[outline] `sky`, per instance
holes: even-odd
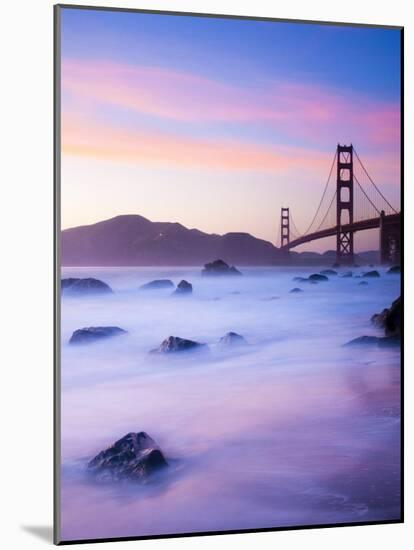
[[[374,181],[394,206],[400,205],[400,38],[399,30],[265,21],[242,20],[63,8],[61,17],[62,175],[62,228],[89,224],[121,214],[139,214],[153,221],[172,221],[210,233],[247,232],[277,244],[281,206],[289,206],[298,231],[304,231],[312,218],[326,182],[337,144],[353,143]],[[377,231],[357,233],[356,250],[377,248]],[[298,250],[323,250],[332,247],[332,241],[314,241]]]

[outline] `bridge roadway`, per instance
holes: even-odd
[[[308,242],[336,235],[337,233],[337,225],[332,227],[311,233],[290,241],[288,245],[284,246],[281,250],[287,250]],[[378,217],[356,222],[342,226],[342,232],[354,232],[371,229],[379,228],[380,224],[380,217]],[[387,223],[400,222],[400,213],[384,216],[384,221]]]

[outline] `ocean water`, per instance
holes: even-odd
[[[61,276],[96,277],[108,283],[114,290],[113,296],[62,298],[62,406],[61,535],[63,540],[149,535],[399,519],[400,511],[400,350],[342,346],[345,342],[362,335],[381,335],[370,323],[370,316],[388,306],[400,294],[400,278],[380,268],[381,278],[368,280],[368,286],[359,286],[361,279],[333,277],[327,282],[316,284],[292,282],[293,276],[308,276],[314,268],[291,268],[243,268],[243,277],[201,278],[200,268],[64,268]],[[93,483],[84,472],[89,459],[130,431],[145,431],[158,442],[171,467],[145,485]],[[128,331],[127,335],[82,347],[67,345],[72,332],[80,327],[114,324]],[[148,354],[171,334],[209,344],[209,352],[162,357]],[[192,297],[173,298],[170,290],[142,292],[139,286],[156,278],[184,279],[194,284]],[[249,345],[225,350],[216,343],[228,330],[243,334]],[[294,286],[305,290],[299,294],[288,293]]]

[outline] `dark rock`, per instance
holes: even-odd
[[[296,287],[292,289],[291,288],[290,293],[299,293],[303,292],[303,290],[297,287]]]
[[[182,280],[177,286],[176,290],[173,293],[174,296],[179,296],[188,295],[192,294],[193,288],[191,284],[184,280]]]
[[[303,277],[297,276],[293,278],[293,281],[296,282],[306,282],[309,280]]]
[[[145,284],[140,287],[141,290],[155,290],[169,288],[175,287],[172,281],[167,279],[160,279],[158,280],[154,280],[149,282]]]
[[[399,336],[395,335],[393,336],[380,337],[372,336],[363,336],[356,338],[345,344],[345,346],[366,346],[364,345],[372,346],[389,347],[400,346],[400,340]]]
[[[229,266],[227,263],[220,259],[219,259],[209,263],[205,264],[202,271],[202,275],[242,275],[242,273],[233,266]]]
[[[247,343],[243,336],[237,333],[233,332],[228,332],[221,338],[220,339],[219,343],[222,345],[233,345],[231,346],[240,345],[244,345]]]
[[[360,286],[367,286],[368,284],[369,283],[365,281],[361,281],[357,284]]]
[[[385,308],[382,312],[378,314],[374,314],[371,318],[372,323],[380,328],[383,328],[386,336],[392,336],[401,334],[401,318],[402,312],[401,303],[401,299],[399,296],[392,304],[390,308]]]
[[[316,273],[309,276],[308,281],[314,281],[318,282],[323,281],[327,281],[329,280],[327,276],[326,275],[318,274],[317,275]]]
[[[88,464],[88,470],[97,479],[101,481],[120,481],[124,480],[135,481],[144,481],[152,474],[168,466],[168,464],[163,454],[153,439],[144,432],[135,433],[131,432],[119,440],[111,446],[94,457]]]
[[[105,327],[87,327],[80,329],[74,331],[69,341],[70,344],[87,344],[91,343],[116,336],[123,334],[126,334],[126,331],[118,327],[114,326],[109,326]]]
[[[387,274],[400,274],[401,270],[399,265],[395,265],[388,269]]]
[[[171,353],[182,352],[203,350],[207,349],[207,345],[203,343],[199,343],[194,341],[173,336],[169,336],[168,338],[163,341],[159,347],[151,351],[151,353],[162,353],[160,354]]]
[[[349,278],[353,277],[353,275],[352,271],[349,271],[345,272],[343,275],[342,273],[342,278]]]
[[[329,276],[334,276],[338,275],[337,271],[336,271],[332,269],[325,269],[320,271],[321,274]]]
[[[381,276],[377,270],[372,270],[374,271],[365,272],[362,276],[366,278],[377,278]]]
[[[112,289],[105,283],[97,279],[91,278],[67,278],[61,280],[61,290],[66,294],[76,295],[87,294],[109,294],[113,293]]]
[[[372,336],[363,336],[356,338],[346,343],[345,346],[360,345],[367,345],[378,344],[379,338],[380,337]]]

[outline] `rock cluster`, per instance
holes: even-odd
[[[166,459],[156,443],[147,433],[143,432],[136,433],[132,432],[126,435],[105,450],[102,451],[91,460],[88,464],[88,470],[97,480],[104,481],[120,481],[124,480],[135,481],[144,481],[152,474],[168,466]]]
[[[362,276],[366,278],[377,278],[381,276],[377,270],[373,270],[371,271],[365,272]]]
[[[308,278],[309,281],[312,282],[318,282],[327,281],[329,280],[327,276],[322,274],[316,273],[315,274],[311,274]]]
[[[219,259],[210,263],[206,263],[202,271],[202,275],[243,275],[240,271],[233,266],[229,266],[227,263],[220,259]]]
[[[116,336],[123,334],[126,334],[126,331],[118,327],[114,326],[106,326],[104,327],[87,327],[80,329],[74,331],[69,341],[71,345],[87,344]]]
[[[365,345],[392,346],[400,346],[401,328],[401,317],[402,313],[401,300],[399,296],[392,304],[390,308],[386,308],[380,314],[374,314],[371,318],[371,322],[376,326],[384,330],[384,337],[370,336],[362,336],[352,340],[344,345]]]
[[[65,294],[77,295],[88,294],[112,294],[113,292],[109,285],[97,279],[93,278],[67,278],[61,280],[61,291]]]
[[[185,295],[187,296],[191,294],[192,294],[193,290],[192,284],[184,280],[182,280],[177,286],[176,290],[173,293],[174,296],[181,296]]]
[[[140,287],[141,290],[156,290],[160,289],[173,288],[174,286],[173,282],[171,280],[167,279],[157,279],[159,280],[154,280],[149,282],[145,284]]]
[[[219,344],[227,346],[244,345],[247,343],[244,337],[241,335],[235,332],[230,331],[220,338]]]
[[[194,351],[198,350],[207,349],[207,345],[206,344],[179,337],[174,336],[170,336],[161,343],[159,347],[151,351],[151,353],[167,354],[181,352]]]
[[[386,336],[393,336],[397,335],[400,336],[401,332],[401,316],[402,312],[401,303],[401,298],[399,297],[391,304],[390,308],[385,308],[381,313],[375,314],[372,316],[371,320],[373,324],[383,329]]]
[[[369,345],[367,346],[377,345],[381,347],[392,347],[400,345],[400,341],[398,337],[392,336],[387,337],[365,336],[361,336],[350,341],[344,346],[362,346]]]

